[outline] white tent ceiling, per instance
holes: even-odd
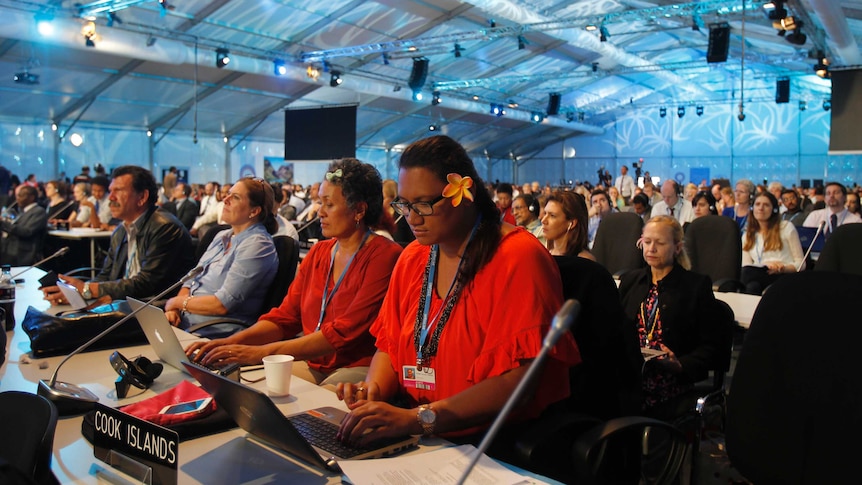
[[[155,137],[178,132],[225,135],[233,139],[282,140],[284,131],[283,109],[312,106],[358,104],[357,142],[360,147],[394,148],[426,135],[432,123],[474,151],[485,151],[490,156],[529,155],[556,141],[584,133],[601,133],[607,123],[631,109],[687,106],[738,103],[743,84],[746,103],[774,100],[776,78],[791,78],[791,102],[819,103],[831,96],[830,83],[813,75],[818,51],[823,51],[834,66],[862,64],[858,44],[862,34],[862,0],[789,0],[785,6],[808,39],[797,46],[780,37],[763,10],[764,1],[720,0],[686,3],[663,0],[475,0],[469,3],[452,0],[103,0],[87,3],[47,0],[0,0],[0,118],[55,123],[62,129],[79,122],[153,131]],[[706,63],[710,23],[729,22],[731,33],[728,62]],[[407,83],[415,57],[427,57],[430,66],[421,101],[414,101]],[[561,113],[534,124],[530,113],[546,111],[550,93],[561,94]],[[54,34],[45,36],[36,30],[36,16],[53,16]],[[94,47],[87,47],[81,30],[89,17],[95,18]],[[228,48],[232,62],[220,69],[215,67],[216,48]],[[14,74],[26,72],[40,76],[38,84],[15,83]],[[506,117],[492,116],[488,109],[492,103],[506,106]],[[274,74],[275,59],[285,60],[286,75]],[[331,72],[340,72],[344,83],[330,88]],[[316,81],[306,76],[309,65],[323,72]],[[441,105],[430,104],[433,90],[440,91]],[[603,29],[587,30],[589,24]]]

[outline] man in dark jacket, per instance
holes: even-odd
[[[99,298],[106,295],[113,299],[123,299],[130,296],[141,299],[158,294],[185,275],[194,265],[192,244],[189,233],[178,219],[166,211],[156,207],[158,192],[154,176],[148,171],[138,166],[123,166],[114,170],[110,188],[110,204],[112,217],[121,221],[112,235],[110,246],[103,268],[92,283],[61,275],[61,279],[76,287],[85,299]],[[62,295],[56,286],[43,289],[47,299],[53,303],[63,304]]]
[[[162,205],[162,208],[174,215],[181,221],[186,228],[190,230],[194,223],[198,215],[199,211],[198,203],[189,197],[191,193],[191,187],[185,183],[178,183],[173,190],[171,194],[171,200]]]
[[[18,215],[13,219],[3,219],[0,223],[0,228],[6,234],[2,239],[2,263],[17,266],[28,266],[42,259],[42,250],[47,231],[47,212],[35,202],[39,193],[32,186],[22,185],[16,190],[16,200],[18,208]]]

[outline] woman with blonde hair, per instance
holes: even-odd
[[[624,210],[625,206],[625,200],[620,194],[619,190],[614,186],[610,186],[607,192],[612,207],[613,207],[620,211]]]
[[[712,289],[710,277],[689,271],[690,261],[684,249],[682,228],[674,216],[660,215],[650,219],[644,227],[641,239],[637,242],[649,266],[623,274],[619,290],[626,317],[638,328],[641,347],[651,353],[658,353],[659,357],[649,360],[643,367],[643,409],[648,415],[666,419],[674,416],[678,402],[673,400],[690,390],[694,383],[707,377],[709,371],[721,361],[726,334]]]

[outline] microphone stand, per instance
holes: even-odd
[[[484,437],[468,465],[458,480],[457,485],[463,485],[467,478],[499,431],[503,423],[530,383],[542,368],[545,361],[559,338],[568,330],[580,311],[581,307],[580,303],[573,298],[565,302],[554,318],[551,326],[544,340],[541,350],[499,413]]]
[[[25,269],[15,274],[10,278],[13,280],[22,274],[48,261],[64,255],[69,251],[69,247],[67,246],[60,249],[50,256],[29,266]]]
[[[808,258],[810,254],[819,235],[820,235],[827,221],[823,220],[819,224],[816,232],[810,243],[801,263],[796,267],[796,272],[800,272],[802,265],[804,265]]]
[[[306,229],[319,220],[319,216],[315,216],[312,220],[309,221],[298,229],[297,232],[298,234],[305,230]]]
[[[196,267],[178,281],[142,305],[83,344],[68,355],[58,364],[49,381],[40,380],[38,385],[37,394],[45,397],[55,404],[59,415],[63,417],[84,413],[92,409],[93,405],[99,400],[97,396],[86,388],[69,383],[57,381],[58,372],[65,362],[126,322],[151,303],[160,299],[190,279],[195,277],[203,271],[203,267]]]

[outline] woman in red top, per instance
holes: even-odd
[[[449,137],[437,136],[417,141],[405,150],[400,158],[399,197],[392,204],[397,212],[404,214],[417,239],[403,251],[395,269],[380,315],[372,327],[378,349],[365,380],[355,384],[338,384],[337,393],[352,409],[339,430],[341,440],[362,443],[388,436],[423,434],[462,435],[476,432],[490,424],[538,354],[551,319],[562,303],[560,275],[551,256],[531,233],[501,221],[498,212],[463,147]],[[514,414],[513,420],[535,417],[548,405],[569,395],[568,367],[581,361],[573,339],[568,332],[556,347],[531,396]],[[405,399],[408,409],[387,403],[397,397]],[[516,276],[517,284],[509,284]]]
[[[368,228],[377,224],[382,212],[382,181],[376,169],[355,159],[344,159],[332,163],[319,189],[321,204],[319,214],[323,235],[329,238],[314,245],[302,262],[297,275],[281,305],[262,316],[253,326],[224,339],[192,344],[186,351],[190,356],[200,348],[198,360],[208,364],[219,361],[228,363],[259,364],[265,355],[290,354],[296,358],[292,373],[323,386],[345,381],[354,382],[364,377],[375,350],[374,339],[367,331],[377,315],[389,284],[390,274],[401,251],[401,246],[371,232]]]

